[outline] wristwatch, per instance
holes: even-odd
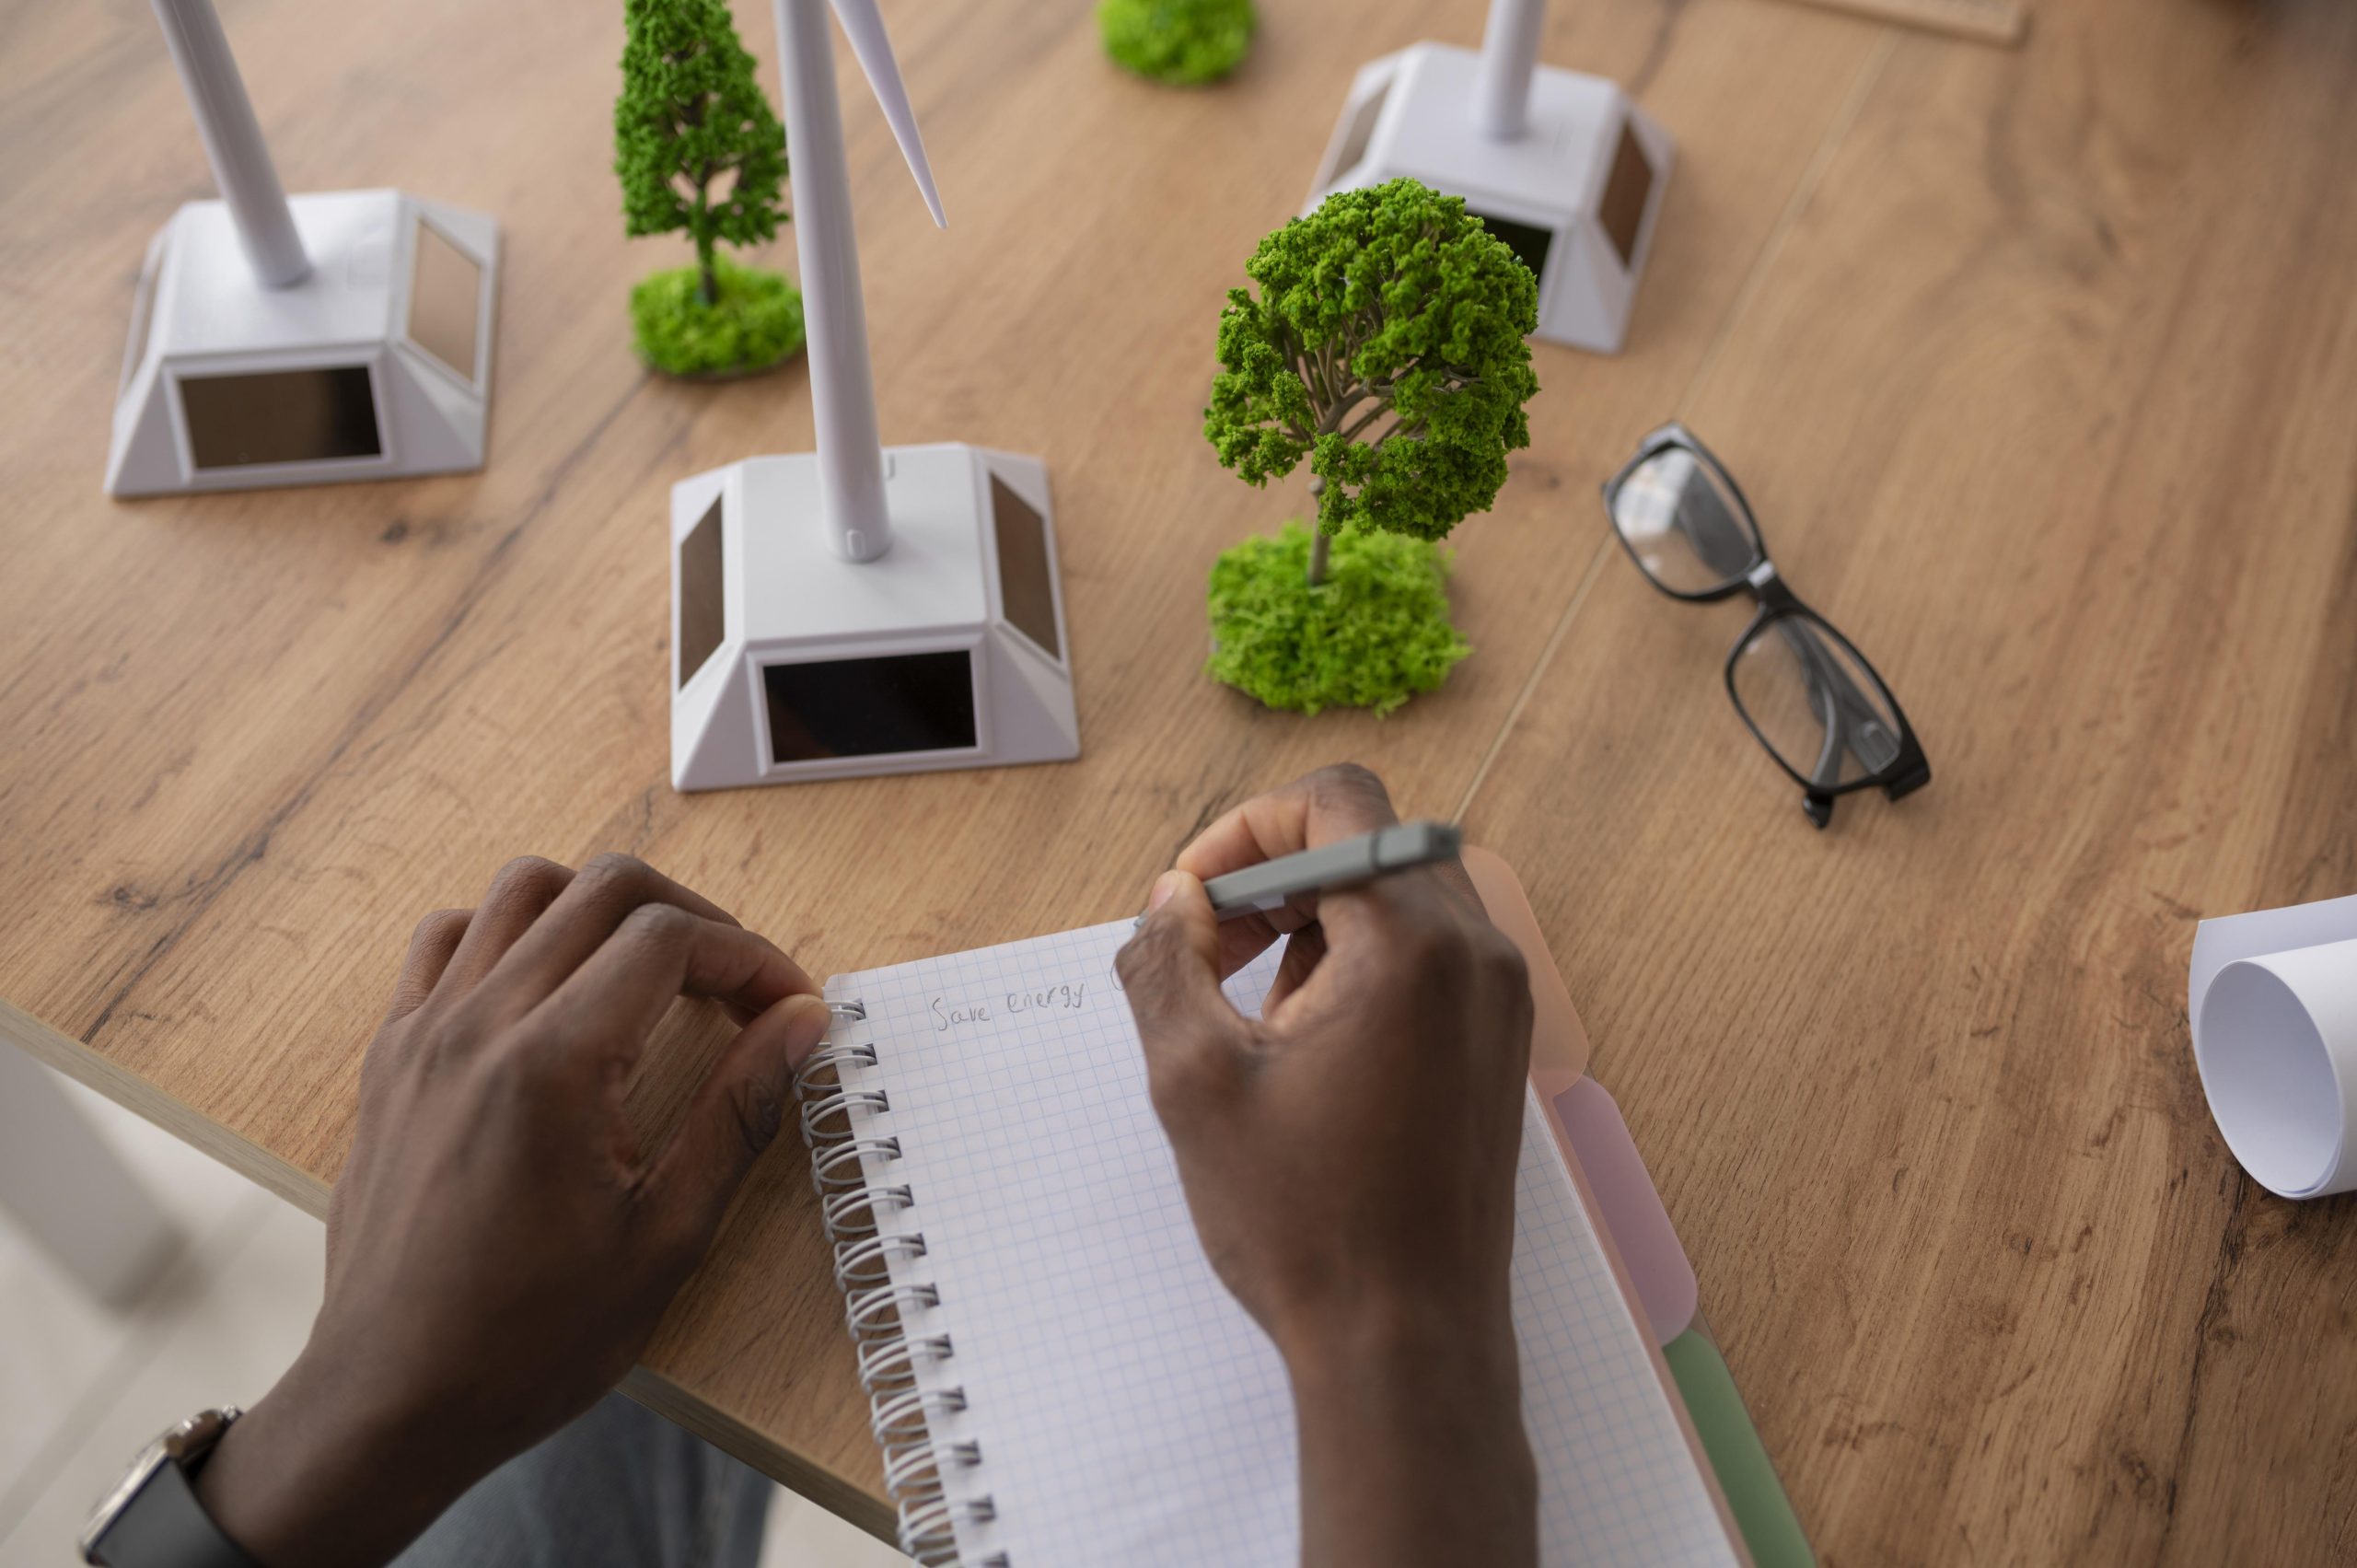
[[[259,1568],[252,1559],[215,1526],[196,1498],[192,1481],[226,1430],[243,1413],[236,1406],[199,1412],[170,1428],[139,1453],[126,1474],[95,1509],[78,1541],[83,1562],[105,1568]]]

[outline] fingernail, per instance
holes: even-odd
[[[1176,893],[1185,879],[1185,873],[1170,871],[1163,874],[1156,880],[1150,894],[1147,909],[1149,914],[1157,910]]]

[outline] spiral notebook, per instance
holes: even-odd
[[[1112,966],[1132,923],[1121,922],[830,980],[837,1024],[801,1075],[802,1118],[904,1550],[923,1563],[1007,1568],[1117,1563],[1288,1567],[1299,1560],[1297,1465],[1290,1390],[1276,1350],[1214,1276],[1191,1226],[1171,1152],[1150,1106],[1139,1041]],[[1747,1560],[1647,1329],[1536,1095],[1526,1096],[1512,1282],[1527,1428],[1539,1470],[1542,1561],[1548,1564],[1726,1564]],[[1257,1012],[1280,955],[1274,949],[1227,983],[1238,1007]]]

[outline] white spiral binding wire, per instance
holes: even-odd
[[[938,1306],[940,1294],[931,1283],[892,1283],[892,1268],[924,1258],[926,1243],[909,1218],[917,1200],[909,1186],[882,1180],[872,1168],[901,1158],[898,1137],[861,1134],[857,1125],[889,1109],[888,1095],[846,1077],[878,1065],[873,1043],[830,1037],[795,1075],[803,1136],[812,1151],[812,1177],[835,1258],[835,1278],[845,1298],[846,1319],[856,1347],[860,1379],[870,1399],[872,1430],[882,1454],[887,1488],[899,1508],[900,1549],[926,1568],[1011,1568],[1005,1552],[964,1563],[958,1556],[957,1527],[991,1522],[996,1512],[989,1495],[959,1499],[946,1495],[950,1476],[981,1464],[981,1446],[973,1441],[936,1442],[931,1434],[935,1420],[967,1409],[963,1388],[920,1388],[918,1370],[950,1361],[953,1345],[947,1334],[911,1335],[901,1312]],[[865,1007],[856,1001],[829,1004],[835,1032],[865,1020]]]

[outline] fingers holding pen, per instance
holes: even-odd
[[[1216,1096],[1221,1085],[1237,1072],[1246,1024],[1220,987],[1220,928],[1200,881],[1183,870],[1166,872],[1155,886],[1145,921],[1116,958],[1116,970],[1140,1032],[1152,1096],[1164,1116],[1183,1115]]]
[[[1382,780],[1369,770],[1353,762],[1329,765],[1233,807],[1202,830],[1178,857],[1177,866],[1205,880],[1227,872],[1395,824],[1399,819]]]
[[[1356,763],[1328,766],[1239,805],[1218,818],[1178,854],[1175,866],[1202,880],[1396,824],[1398,818],[1380,777]],[[1282,907],[1220,923],[1218,961],[1221,977],[1231,975],[1279,939],[1306,930],[1320,922],[1323,905],[1315,892],[1292,896]],[[1290,963],[1271,1001],[1293,989],[1309,970],[1306,963]]]
[[[1361,764],[1345,762],[1329,765],[1240,804],[1213,821],[1181,852],[1173,864],[1206,881],[1232,871],[1398,825],[1399,819],[1382,778]],[[1294,896],[1282,910],[1227,923],[1243,932],[1266,920],[1273,935],[1285,935],[1320,918],[1320,896],[1309,893]],[[1429,874],[1448,894],[1477,913],[1482,909],[1462,864],[1453,859],[1429,866]]]

